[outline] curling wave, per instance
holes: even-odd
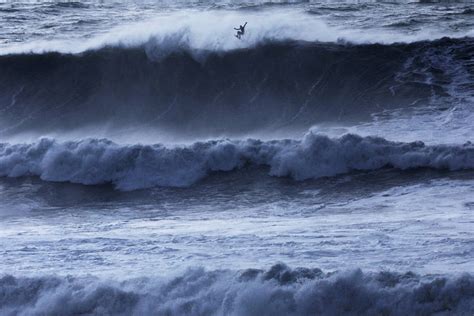
[[[296,180],[316,179],[356,171],[376,170],[386,167],[401,169],[426,168],[453,170],[474,169],[474,145],[469,142],[463,145],[438,145],[428,146],[421,142],[404,143],[391,141],[375,137],[362,137],[350,134],[332,139],[326,136],[309,132],[300,140],[289,140],[262,141],[253,139],[241,140],[221,140],[195,143],[189,146],[169,148],[162,145],[119,145],[105,139],[89,139],[80,141],[58,142],[52,139],[43,139],[36,143],[28,144],[0,144],[0,176],[16,177],[27,176],[37,176],[46,181],[70,182],[88,185],[111,183],[121,190],[132,190],[160,186],[184,187],[189,186],[213,172],[233,170],[247,166],[262,166],[270,168],[269,175],[281,177],[290,177]]]
[[[226,270],[216,271],[206,271],[202,269],[192,269],[177,277],[166,280],[153,278],[134,279],[120,282],[100,280],[92,277],[75,278],[47,277],[16,277],[7,275],[0,278],[0,314],[5,315],[60,315],[184,315],[365,315],[466,315],[474,313],[474,278],[468,274],[450,277],[421,276],[411,273],[404,274],[391,272],[365,273],[359,270],[327,274],[318,269],[298,268],[292,270],[281,263],[266,271],[252,269],[240,272]]]

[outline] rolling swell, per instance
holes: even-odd
[[[222,52],[192,50],[186,47],[157,47],[151,43],[139,48],[110,47],[75,55],[53,53],[0,56],[0,118],[3,128],[0,133],[5,135],[32,130],[43,132],[108,124],[113,127],[139,126],[165,129],[180,133],[197,134],[201,132],[235,133],[265,128],[292,126],[305,128],[316,122],[363,120],[375,111],[388,108],[410,106],[414,104],[428,103],[431,99],[448,95],[449,85],[455,81],[450,70],[461,68],[471,72],[473,67],[466,64],[473,49],[473,39],[465,38],[391,45],[373,44],[360,45],[327,43],[267,42],[252,48]],[[450,58],[445,70],[440,59]]]
[[[191,269],[179,276],[165,280],[149,278],[135,279],[121,282],[100,280],[90,277],[83,278],[39,277],[30,278],[7,275],[0,278],[0,313],[7,315],[47,314],[52,315],[146,315],[150,314],[169,315],[352,315],[466,315],[474,313],[474,278],[468,274],[451,277],[420,276],[412,273],[396,273],[392,272],[364,273],[358,270],[327,274],[318,269],[301,268],[291,269],[281,263],[266,271],[251,269],[239,272],[226,270],[216,271],[206,271],[202,269]]]
[[[0,144],[0,176],[16,177],[27,176],[37,176],[47,181],[69,182],[90,185],[111,183],[121,190],[133,190],[158,186],[171,187],[187,187],[214,172],[230,171],[247,166],[257,166],[270,167],[269,175],[281,177],[290,177],[296,180],[314,179],[357,171],[367,171],[390,167],[403,170],[415,168],[429,168],[445,170],[457,170],[474,169],[474,146],[469,142],[463,145],[438,145],[428,146],[421,142],[405,143],[388,141],[382,138],[372,137],[363,137],[349,134],[342,137],[333,139],[310,132],[301,140],[289,140],[263,141],[252,139],[231,141],[227,140],[200,142],[184,147],[166,147],[162,145],[118,145],[105,139],[89,139],[80,141],[58,142],[52,139],[43,139],[37,143],[27,144]]]

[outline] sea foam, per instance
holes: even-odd
[[[339,42],[392,44],[398,42],[410,43],[419,41],[434,40],[447,36],[454,38],[461,38],[467,36],[472,36],[472,32],[454,33],[441,33],[436,30],[421,30],[408,34],[379,30],[354,29],[330,26],[323,20],[302,10],[285,8],[285,10],[245,11],[233,11],[211,10],[204,11],[186,10],[167,12],[150,19],[146,19],[113,28],[88,38],[60,38],[45,40],[38,40],[15,44],[11,43],[0,50],[0,55],[31,53],[39,54],[51,52],[68,53],[76,54],[105,47],[129,47],[146,46],[164,52],[186,48],[191,50],[224,51],[253,47],[263,42],[277,41]],[[239,41],[234,36],[234,28],[247,20],[248,24],[245,37]]]
[[[208,315],[389,315],[465,315],[474,313],[474,278],[468,274],[449,277],[419,276],[412,273],[399,273],[389,272],[367,273],[357,270],[327,274],[318,269],[301,268],[291,269],[282,264],[278,264],[266,271],[251,269],[244,271],[207,271],[200,268],[192,269],[176,277],[131,279],[122,282],[102,280],[92,277],[15,277],[7,274],[0,279],[0,314],[5,315]]]
[[[309,131],[301,140],[288,139],[269,141],[263,141],[254,139],[238,140],[223,139],[196,143],[186,146],[167,147],[161,144],[151,145],[120,145],[105,139],[87,139],[79,141],[58,142],[53,139],[44,138],[35,143],[23,144],[0,144],[0,176],[16,177],[27,176],[37,176],[47,181],[69,182],[90,185],[111,183],[121,190],[132,190],[160,186],[183,187],[190,186],[213,172],[226,172],[250,165],[268,167],[270,176],[290,177],[298,181],[338,175],[355,171],[368,171],[389,167],[402,170],[416,168],[430,168],[444,170],[461,170],[474,168],[474,145],[469,142],[463,145],[426,145],[422,142],[403,143],[390,141],[379,137],[366,137],[350,134],[337,138],[332,138]]]

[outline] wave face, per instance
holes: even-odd
[[[248,166],[262,166],[270,168],[269,175],[281,177],[290,177],[296,180],[314,179],[356,171],[376,170],[386,167],[401,169],[424,168],[459,170],[474,168],[474,147],[470,142],[463,145],[440,145],[426,146],[421,142],[405,143],[388,141],[382,138],[348,135],[333,139],[309,132],[302,140],[288,140],[262,141],[253,139],[232,141],[228,140],[201,142],[185,147],[168,148],[162,145],[141,145],[121,146],[104,139],[91,139],[79,141],[57,142],[51,139],[43,139],[37,143],[27,144],[0,144],[0,176],[16,177],[27,176],[39,176],[42,180],[78,183],[89,185],[111,183],[121,190],[130,190],[161,186],[181,187],[190,185],[214,172],[229,171]]]
[[[76,55],[53,53],[0,56],[0,110],[3,135],[32,131],[44,132],[85,128],[93,126],[157,128],[183,134],[249,132],[260,129],[293,126],[306,128],[317,122],[351,121],[368,118],[374,111],[429,103],[434,99],[449,96],[459,84],[464,89],[472,89],[472,81],[467,80],[474,74],[474,69],[468,61],[474,50],[473,39],[465,38],[390,45],[373,44],[359,45],[339,43],[267,42],[251,48],[222,52],[195,50],[172,42],[167,48],[150,40],[145,46],[136,48],[111,47]]]
[[[145,278],[120,282],[106,282],[91,278],[51,277],[18,278],[8,275],[0,277],[0,311],[2,315],[36,315],[40,314],[57,315],[149,315],[154,314],[167,315],[355,315],[465,315],[474,313],[474,278],[468,274],[450,278],[420,276],[410,273],[403,274],[390,272],[364,273],[360,270],[327,274],[318,269],[299,268],[291,269],[279,263],[267,271],[249,269],[240,273],[229,271],[206,271],[202,269],[190,270],[180,276],[167,280]]]

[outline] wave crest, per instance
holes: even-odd
[[[330,138],[326,136],[309,132],[300,140],[285,140],[263,141],[254,139],[240,140],[220,140],[195,143],[189,146],[175,147],[166,147],[160,144],[154,145],[119,145],[105,139],[89,139],[80,141],[58,142],[52,139],[43,139],[38,142],[29,144],[0,144],[0,176],[18,177],[23,176],[39,176],[42,180],[78,183],[89,185],[111,183],[121,190],[132,190],[160,186],[183,187],[188,186],[214,172],[235,170],[247,165],[270,167],[269,175],[281,177],[290,177],[296,180],[316,179],[356,171],[366,171],[390,167],[403,170],[413,168],[428,168],[454,170],[470,169],[474,168],[474,145],[470,143],[462,145],[439,145],[427,146],[422,142],[403,143],[390,141],[376,137],[365,137],[349,134],[339,138]]]
[[[390,272],[364,273],[358,270],[326,274],[318,269],[301,268],[291,269],[281,263],[266,271],[252,269],[241,272],[227,271],[206,271],[202,269],[192,269],[175,278],[161,279],[152,278],[134,279],[121,282],[100,280],[92,277],[79,278],[69,277],[38,277],[30,278],[7,275],[0,279],[0,313],[8,315],[26,314],[97,315],[149,315],[153,314],[178,315],[370,315],[466,315],[474,312],[474,278],[469,274],[453,277],[418,276],[412,273],[403,274]]]
[[[0,51],[0,55],[30,53],[40,54],[52,52],[77,54],[106,47],[138,47],[151,42],[157,44],[156,48],[168,50],[173,46],[179,48],[184,43],[193,50],[226,51],[253,47],[263,42],[272,41],[285,41],[289,40],[315,42],[337,42],[341,40],[353,43],[378,43],[389,44],[399,42],[407,43],[439,39],[445,36],[456,38],[467,36],[472,36],[472,32],[462,32],[442,33],[436,30],[424,29],[410,34],[389,32],[356,28],[349,29],[328,25],[323,19],[317,18],[314,14],[315,10],[308,12],[287,8],[280,10],[269,8],[265,11],[252,9],[236,11],[216,10],[199,11],[195,10],[183,10],[166,12],[154,18],[118,26],[100,34],[85,38],[62,38],[50,40],[40,40],[16,43],[10,43]],[[245,37],[240,41],[234,37],[234,28],[245,21],[249,22]],[[65,4],[70,7],[75,4]]]

